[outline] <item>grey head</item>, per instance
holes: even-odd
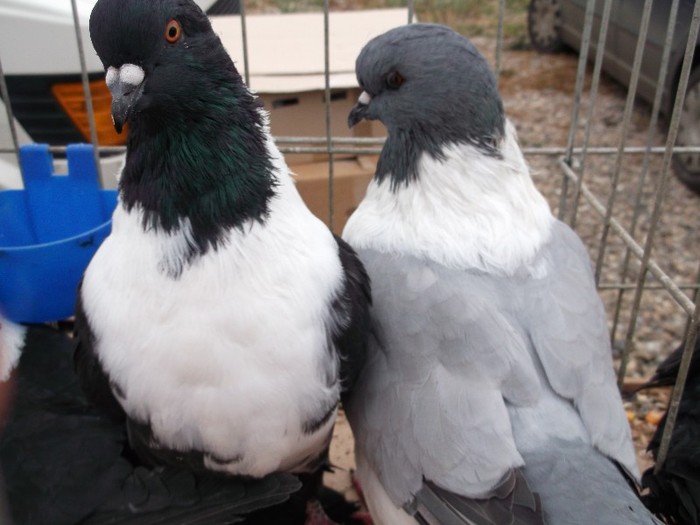
[[[388,137],[379,159],[375,176],[380,183],[390,173],[393,189],[418,178],[417,165],[420,155],[426,152],[436,158],[441,158],[444,145],[462,143],[474,145],[486,155],[499,156],[499,143],[504,134],[505,119],[495,77],[484,57],[470,41],[449,28],[438,24],[417,23],[395,28],[368,41],[356,60],[356,76],[364,92],[349,115],[348,123],[351,127],[362,119],[379,120],[387,127]]]

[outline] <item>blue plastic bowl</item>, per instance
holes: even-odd
[[[36,323],[60,320],[71,316],[74,312],[77,286],[87,265],[101,243],[111,232],[111,216],[117,202],[117,191],[99,189],[92,146],[85,144],[69,145],[67,149],[68,175],[54,175],[52,159],[47,145],[33,145],[20,147],[20,159],[25,190],[0,190],[0,309],[7,318],[15,322]]]

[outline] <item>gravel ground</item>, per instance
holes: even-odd
[[[527,50],[505,50],[502,57],[502,69],[499,81],[507,116],[515,123],[523,147],[565,146],[570,126],[578,56],[571,53],[543,55]],[[657,263],[677,283],[692,283],[696,281],[698,269],[696,250],[700,232],[696,227],[700,199],[671,176],[668,183],[666,198],[652,254]],[[632,384],[650,376],[659,362],[682,341],[687,319],[685,314],[666,291],[649,289],[643,295],[639,317],[633,328],[635,348],[627,370],[626,381]],[[590,146],[618,147],[621,137],[626,89],[603,75],[591,119]],[[625,403],[641,469],[652,463],[644,450],[666,405],[668,393],[661,389],[638,394]],[[327,478],[329,484],[355,500],[356,495],[350,481],[350,472],[353,467],[352,437],[345,419],[341,413],[332,444],[332,461],[341,468]],[[627,154],[623,159],[614,216],[629,232],[642,166],[642,156]],[[563,174],[556,157],[531,155],[527,157],[536,183],[556,213],[562,189]],[[616,156],[590,155],[585,159],[584,180],[592,192],[605,203],[610,193],[610,183],[616,164]],[[649,228],[656,188],[662,176],[662,156],[653,156],[642,192],[642,204],[638,228],[634,238],[643,245]],[[602,228],[601,216],[582,199],[576,221],[576,230],[585,242],[593,261],[598,257]],[[607,243],[600,283],[618,283],[626,249],[619,238],[611,232]],[[633,112],[626,145],[643,147],[646,143],[651,113],[650,105],[638,102]],[[629,324],[631,304],[634,292],[624,293],[619,324],[614,338],[616,350],[622,347]],[[588,113],[591,67],[589,67],[580,113],[576,145],[582,145],[584,128]],[[611,325],[619,292],[612,290],[600,290]],[[475,38],[474,42],[490,60],[495,55],[493,40]],[[653,145],[665,146],[665,130],[661,126],[652,133]],[[636,282],[638,264],[634,261],[628,282]],[[652,277],[647,283],[656,284]]]

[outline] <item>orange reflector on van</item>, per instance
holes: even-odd
[[[99,145],[122,145],[126,143],[126,126],[121,135],[117,133],[113,125],[111,113],[111,96],[104,79],[99,79],[89,83],[95,117],[95,121],[98,141]],[[83,86],[81,82],[76,83],[58,84],[53,85],[51,89],[54,96],[68,116],[80,131],[87,142],[91,141],[90,131]]]

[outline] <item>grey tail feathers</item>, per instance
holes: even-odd
[[[519,470],[512,470],[498,486],[493,489],[490,497],[481,499],[466,498],[439,487],[432,482],[426,481],[407,511],[422,525],[541,525],[545,523],[539,495],[531,491],[525,478]]]

